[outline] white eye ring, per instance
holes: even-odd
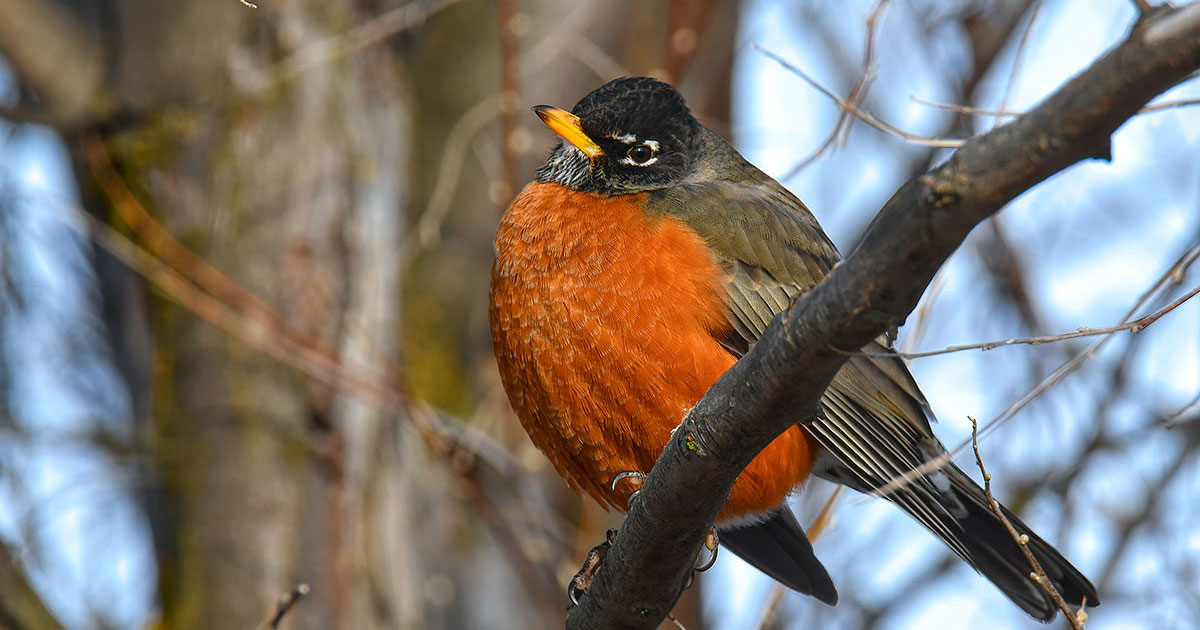
[[[641,143],[630,148],[625,157],[620,160],[621,163],[626,165],[644,167],[652,165],[658,161],[659,143],[653,140],[646,140]],[[648,147],[650,153],[649,157],[642,160],[636,160],[633,156],[634,152]]]

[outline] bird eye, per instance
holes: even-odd
[[[655,150],[645,144],[641,144],[632,147],[628,150],[627,154],[630,160],[637,164],[644,164],[654,157]]]

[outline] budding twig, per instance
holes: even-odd
[[[1074,630],[1084,630],[1086,597],[1077,611],[1072,611],[1047,576],[1040,563],[1028,548],[1029,536],[1017,531],[1005,515],[998,501],[993,497],[990,484],[991,478],[983,463],[977,441],[978,423],[975,418],[969,418],[972,424],[972,444],[977,464],[984,479],[984,489],[990,508],[998,517],[1021,550],[1033,570],[1029,575],[1051,598],[1055,604],[1064,614]]]
[[[275,612],[260,626],[264,629],[276,630],[284,617],[299,601],[309,594],[311,589],[307,583],[300,582],[290,591],[281,596],[277,604]]]

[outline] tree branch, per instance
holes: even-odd
[[[19,551],[0,539],[0,627],[33,628],[48,630],[60,630],[62,626],[50,611],[37,591],[29,581],[26,568],[19,558]]]
[[[825,388],[847,357],[890,326],[902,323],[941,264],[960,245],[971,229],[1019,194],[1074,163],[1088,158],[1109,159],[1111,134],[1155,96],[1176,84],[1200,65],[1200,3],[1180,9],[1163,9],[1138,21],[1128,38],[1028,113],[963,145],[946,163],[902,186],[880,211],[859,247],[820,284],[774,321],[757,344],[715,384],[684,419],[648,477],[595,580],[567,620],[567,628],[655,628],[667,614],[680,593],[700,545],[738,475],[754,455],[791,424],[812,417]]]
[[[19,79],[34,90],[41,105],[40,114],[44,121],[62,127],[78,122],[87,112],[103,77],[104,63],[100,45],[84,25],[59,4],[42,0],[0,0],[0,52],[10,64]]]

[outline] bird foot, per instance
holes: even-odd
[[[647,476],[645,473],[638,471],[626,471],[620,473],[614,477],[611,486],[614,493],[620,483],[627,480],[632,485],[633,489],[629,495],[627,501],[627,509],[632,506],[635,497],[639,494]]]
[[[715,563],[717,558],[719,546],[719,538],[715,528],[710,528],[704,539],[703,547],[698,556],[692,571],[689,575],[687,583],[684,587],[685,590],[689,589],[694,582],[696,574],[709,570]]]
[[[694,567],[694,571],[699,572],[704,572],[711,568],[715,563],[717,559],[719,548],[719,537],[716,529],[712,527],[705,537],[704,541],[703,548],[697,558],[697,562]],[[708,556],[701,562],[701,557]]]
[[[612,546],[617,530],[611,529],[606,531],[605,541],[589,550],[582,566],[569,583],[567,593],[572,606],[577,606],[580,599],[590,585]],[[714,565],[718,556],[719,544],[719,538],[716,529],[712,528],[705,537],[703,547],[689,576],[687,585],[683,589],[690,588],[695,578],[695,573],[707,571]]]
[[[593,580],[608,553],[617,530],[609,529],[606,533],[606,540],[589,551],[582,566],[569,583],[567,593],[572,606],[577,606],[580,598]]]

